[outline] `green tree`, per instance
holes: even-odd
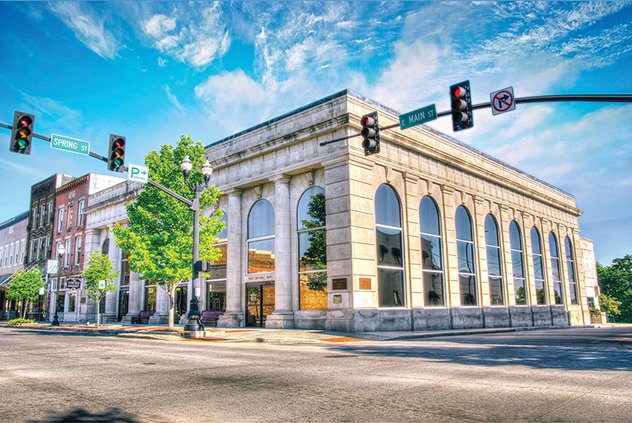
[[[170,300],[169,307],[169,327],[174,328],[174,314],[175,292],[178,285],[192,278],[192,243],[193,213],[186,204],[147,184],[134,203],[127,204],[129,223],[127,229],[115,224],[114,233],[117,243],[123,251],[129,255],[128,262],[131,270],[141,274],[145,280],[154,281],[167,292]],[[194,166],[189,178],[191,184],[204,184],[204,178],[200,170],[205,160],[205,150],[201,142],[193,143],[190,137],[183,136],[177,146],[163,145],[159,151],[152,151],[145,157],[145,163],[149,168],[149,178],[186,198],[192,199],[193,195],[183,176],[180,165],[184,157],[188,156]],[[216,235],[223,229],[224,223],[220,221],[222,211],[218,210],[210,216],[200,215],[200,259],[210,261],[220,259],[220,250],[212,245],[217,242]],[[216,187],[210,186],[200,197],[200,207],[210,207],[217,203],[221,193]]]
[[[611,266],[604,266],[597,264],[599,283],[602,293],[611,297],[622,304],[619,306],[620,316],[620,321],[625,322],[632,322],[632,255],[627,255],[623,257],[614,259]]]
[[[96,325],[100,327],[100,302],[107,292],[114,292],[116,289],[115,279],[119,274],[119,272],[114,272],[114,267],[108,256],[104,254],[95,251],[88,259],[88,263],[83,273],[85,281],[85,288],[87,296],[97,304],[97,320]],[[101,281],[103,282],[102,287],[99,286]]]
[[[41,271],[37,266],[28,271],[20,271],[14,275],[9,286],[6,291],[6,296],[8,300],[22,301],[22,306],[23,318],[26,318],[27,304],[29,302],[38,301],[40,288],[44,288],[43,276]]]
[[[621,314],[619,307],[622,303],[615,298],[609,295],[603,293],[599,295],[599,302],[601,311],[608,315],[617,316]]]

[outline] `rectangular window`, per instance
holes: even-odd
[[[42,246],[43,242],[41,237],[37,239],[37,258],[39,261],[42,257]]]
[[[71,239],[67,239],[66,241],[64,257],[64,267],[68,267],[70,262],[71,246]]]
[[[82,246],[82,236],[79,236],[75,238],[75,254],[74,263],[75,265],[79,265],[80,261],[80,254]]]
[[[50,248],[51,246],[51,236],[50,234],[46,236],[45,251],[45,258],[49,258],[52,256]]]
[[[9,266],[13,266],[14,248],[14,243],[10,244],[9,253]]]
[[[51,199],[48,203],[48,215],[47,224],[50,224],[53,219],[54,215],[54,211],[53,202]]]
[[[31,212],[31,216],[32,220],[31,221],[31,225],[32,229],[35,229],[37,226],[37,219],[38,211],[37,207],[33,207]]]
[[[19,261],[20,249],[20,244],[22,244],[18,241],[17,243],[16,241],[14,253],[15,253],[14,259],[15,261],[15,265],[17,265],[21,262]],[[22,242],[23,244],[23,241]]]
[[[3,263],[4,251],[4,247],[0,247],[0,265],[1,267]]]
[[[83,226],[84,218],[84,207],[85,203],[84,200],[80,200],[78,204],[78,210],[77,221],[78,219],[77,225],[78,227],[82,227]]]
[[[60,233],[61,233],[63,229],[64,215],[64,209],[59,209],[58,214],[58,223],[57,232]]]
[[[254,241],[248,242],[248,274],[266,272],[273,272],[275,269],[275,239],[264,239],[266,240]]]
[[[68,307],[67,311],[70,312],[75,312],[76,310],[76,294],[74,293],[69,293],[68,296]]]
[[[21,253],[20,259],[20,263],[22,263],[24,262],[25,250],[25,246],[26,242],[27,241],[23,240],[21,242],[21,246],[20,255]]]
[[[39,226],[42,227],[44,226],[45,222],[46,208],[45,204],[42,204],[40,207],[40,213]]]
[[[57,297],[57,302],[56,306],[58,311],[63,312],[64,309],[65,295],[64,293],[59,293],[59,294]]]

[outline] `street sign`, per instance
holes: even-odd
[[[495,115],[501,114],[516,109],[513,87],[509,87],[507,88],[490,93],[490,99],[492,114]]]
[[[148,181],[148,175],[149,171],[148,167],[140,165],[130,164],[128,171],[128,180],[133,181],[145,183],[149,182]]]
[[[403,114],[399,116],[400,126],[401,130],[405,129],[430,121],[437,119],[437,116],[435,104],[431,104],[431,105]]]
[[[90,142],[88,141],[78,139],[63,135],[56,134],[52,134],[50,144],[51,148],[83,155],[88,155],[90,151]]]
[[[58,261],[56,260],[47,260],[47,274],[56,274],[58,271]]]

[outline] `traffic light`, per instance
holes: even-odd
[[[463,82],[450,86],[450,95],[452,116],[453,128],[454,132],[473,127],[473,123],[472,102],[471,98],[470,85],[469,81],[463,81]]]
[[[14,114],[10,144],[10,151],[17,153],[30,155],[32,139],[34,127],[34,115],[29,114],[17,111],[15,111]]]
[[[108,170],[118,172],[125,172],[124,166],[125,156],[125,147],[126,139],[125,137],[111,134],[109,143]]]
[[[373,112],[362,116],[360,123],[362,127],[361,134],[363,138],[363,147],[366,156],[380,152],[380,142],[378,120],[378,112]]]

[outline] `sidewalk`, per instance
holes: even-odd
[[[10,326],[3,322],[0,328],[13,328],[17,330],[49,331],[88,336],[111,336],[152,339],[175,342],[234,342],[277,343],[282,344],[293,343],[306,344],[329,343],[367,342],[396,341],[439,337],[539,330],[563,329],[568,327],[540,327],[465,329],[422,331],[406,331],[362,332],[350,333],[319,330],[247,328],[207,328],[202,337],[192,338],[183,338],[183,328],[177,325],[172,331],[165,325],[137,325],[105,324],[98,327],[92,325],[63,323],[59,326],[52,326],[48,323],[29,324],[16,326]],[[587,327],[610,327],[610,325],[595,325]]]

